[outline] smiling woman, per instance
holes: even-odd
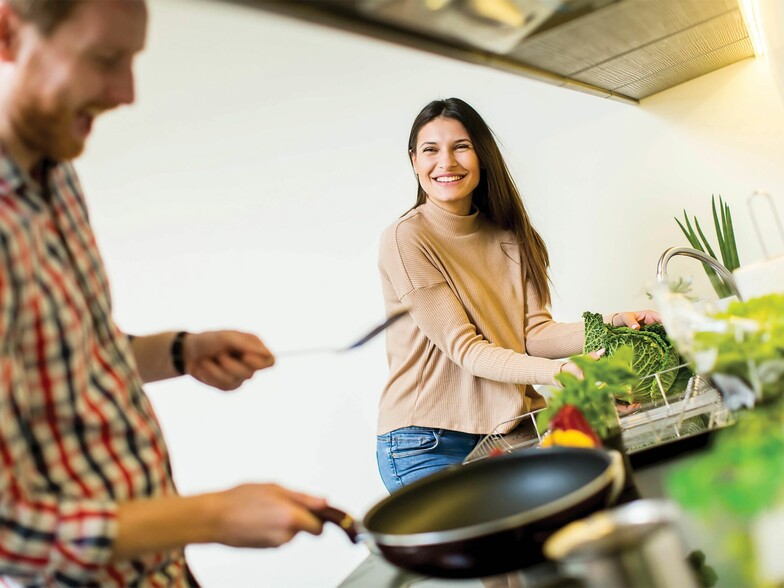
[[[412,163],[421,186],[439,206],[457,215],[467,215],[470,211],[472,194],[480,180],[480,164],[472,143],[464,126],[458,120],[442,117],[438,117],[425,125],[418,133],[418,144],[411,154]]]
[[[386,343],[390,374],[381,399],[377,443],[377,460],[382,479],[390,492],[453,464],[460,464],[480,439],[502,422],[545,406],[544,400],[531,385],[553,383],[553,377],[562,370],[581,375],[575,363],[560,359],[581,353],[584,333],[582,323],[556,323],[549,314],[548,254],[543,240],[532,225],[489,127],[473,108],[458,98],[428,103],[415,120],[409,139],[409,153],[418,182],[417,204],[382,234],[379,264],[388,315],[407,307],[409,314],[390,327]],[[655,312],[617,313],[605,320],[634,327],[657,320]]]

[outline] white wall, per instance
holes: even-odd
[[[752,261],[760,255],[745,209],[745,197],[757,186],[784,195],[784,109],[763,61],[747,60],[650,98],[637,107],[565,90],[496,71],[269,15],[244,7],[203,0],[153,0],[148,49],[138,62],[138,104],[102,119],[79,167],[112,282],[117,320],[128,332],[143,333],[164,329],[236,327],[258,332],[274,351],[316,345],[345,344],[384,316],[375,262],[378,233],[412,204],[416,190],[406,155],[406,137],[415,114],[433,97],[461,96],[476,107],[496,131],[529,209],[550,248],[555,288],[554,315],[561,320],[577,320],[584,310],[604,311],[648,306],[644,286],[654,278],[657,258],[666,247],[685,243],[672,219],[684,207],[708,221],[712,192],[726,197],[735,211],[742,261]],[[233,394],[220,394],[188,379],[148,387],[169,440],[180,490],[187,493],[218,489],[246,480],[270,480],[323,495],[359,516],[385,494],[374,464],[375,407],[387,372],[382,337],[365,348],[345,356],[286,358]],[[190,548],[191,564],[206,586],[335,586],[367,553],[330,527],[321,538],[301,537],[280,550],[254,551],[208,546]],[[696,263],[684,260],[684,272],[701,274]]]

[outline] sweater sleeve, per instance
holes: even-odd
[[[402,300],[408,307],[414,323],[436,347],[452,361],[475,376],[506,383],[523,384],[552,384],[554,375],[558,373],[562,362],[534,357],[494,345],[479,334],[457,298],[446,283],[442,283],[429,287],[411,290]]]
[[[554,321],[548,309],[542,304],[530,282],[526,286],[525,331],[526,348],[527,352],[534,356],[554,359],[563,358],[582,353],[584,338],[584,323],[561,323]]]
[[[562,362],[535,357],[493,344],[477,332],[460,301],[450,288],[444,275],[440,270],[436,252],[423,241],[421,235],[408,223],[402,222],[391,226],[382,234],[379,263],[381,272],[402,304],[406,305],[414,323],[431,342],[453,362],[475,376],[506,383],[521,384],[553,384],[553,377],[560,369]]]

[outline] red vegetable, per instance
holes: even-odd
[[[580,410],[573,405],[565,404],[554,416],[551,420],[550,425],[550,431],[572,429],[577,430],[587,435],[595,442],[596,446],[601,446],[600,440]]]

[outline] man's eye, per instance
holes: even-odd
[[[118,66],[120,62],[120,57],[113,55],[95,55],[95,62],[101,67],[107,69],[112,69]]]

